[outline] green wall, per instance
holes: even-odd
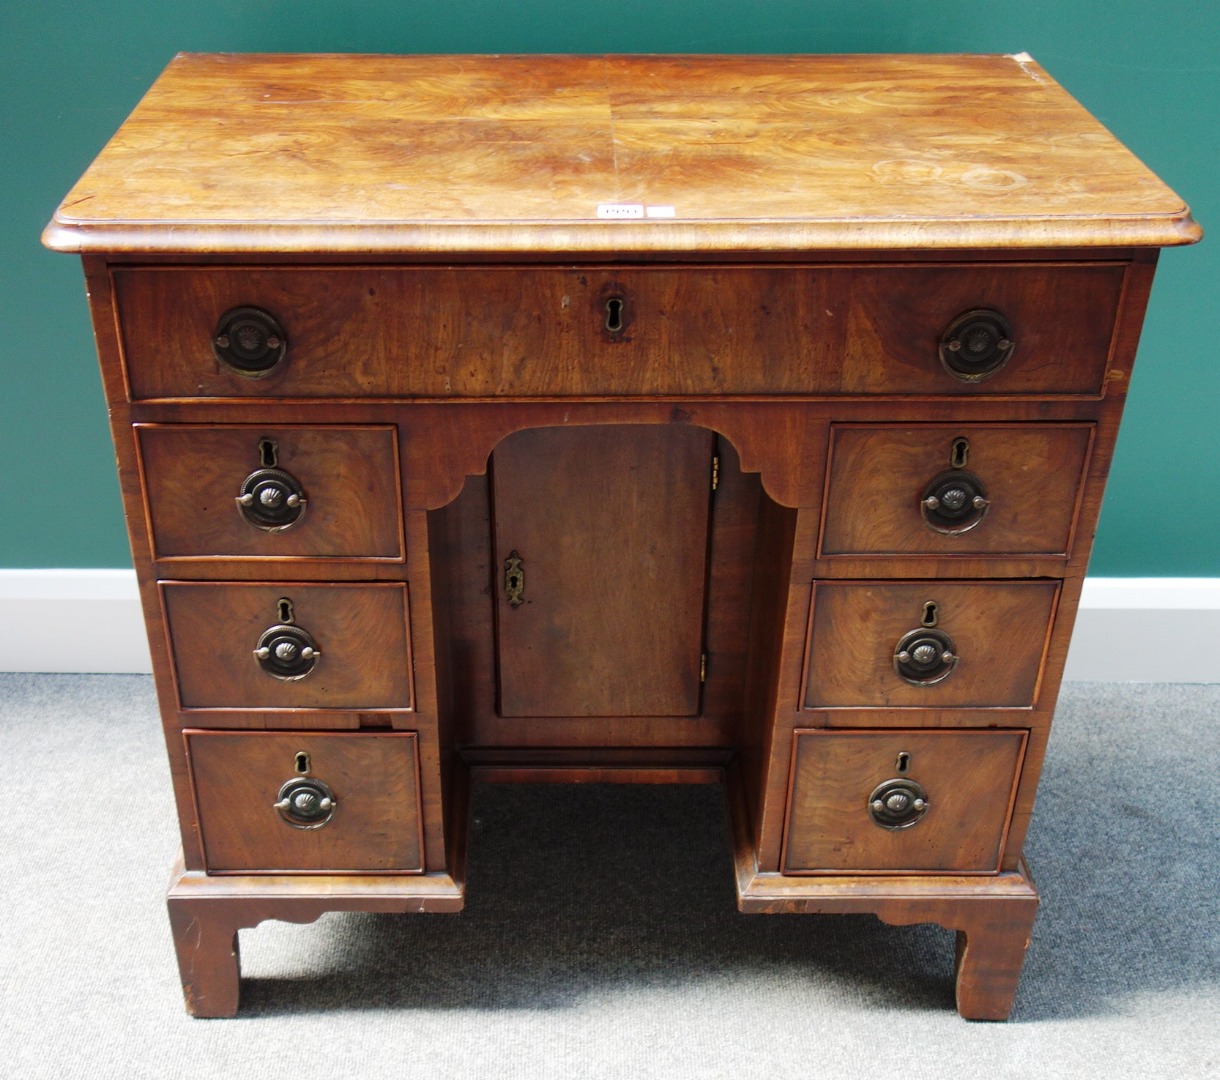
[[[40,249],[38,235],[59,200],[175,51],[543,52],[1029,52],[1190,203],[1202,225],[1220,227],[1220,5],[1208,0],[735,0],[585,0],[578,4],[547,0],[196,0],[180,5],[135,0],[7,0],[0,8],[4,198],[0,222],[0,461],[0,567],[118,567],[130,564],[77,260]],[[1220,290],[1220,231],[1212,241],[1163,254],[1091,570],[1110,576],[1220,576],[1219,370],[1214,358]]]

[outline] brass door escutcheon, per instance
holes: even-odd
[[[510,553],[505,562],[505,578],[504,585],[509,605],[514,608],[519,606],[523,603],[524,575],[522,560],[518,552],[514,549]]]

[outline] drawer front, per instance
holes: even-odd
[[[821,556],[946,554],[1066,555],[1069,551],[1093,430],[1092,424],[1030,425],[964,423],[913,425],[836,425],[832,429]]]
[[[266,396],[396,396],[812,394],[1098,394],[1102,385],[1125,272],[1121,264],[862,267],[517,268],[134,268],[113,271],[127,373],[133,399]],[[986,381],[965,381],[947,372],[939,342],[959,315],[981,308],[1000,312],[1016,345],[1006,365]],[[224,314],[242,307],[270,312],[284,359],[258,378],[237,374],[213,354]]]
[[[368,871],[418,873],[423,867],[417,740],[415,733],[322,734],[185,732],[191,780],[198,814],[208,872]]]
[[[796,731],[783,860],[785,874],[891,871],[990,873],[998,872],[1027,737],[1024,731]]]
[[[276,558],[282,557],[403,559],[401,508],[396,430],[392,427],[355,427],[136,425],[136,436],[155,558],[187,557]],[[253,505],[244,511],[238,500],[245,495]],[[295,495],[296,507],[285,506]]]
[[[412,708],[411,663],[406,585],[397,583],[368,585],[283,583],[271,584],[164,582],[161,589],[181,708],[186,709],[284,709],[403,710]],[[318,654],[303,675],[291,668],[284,670],[269,656],[261,660],[255,653],[261,647],[274,651],[286,640],[300,650],[315,648]]]
[[[814,586],[803,701],[806,708],[877,707],[994,707],[1029,708],[1035,703],[1059,586],[1056,582],[821,582]]]

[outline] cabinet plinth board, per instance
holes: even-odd
[[[968,1019],[1009,1015],[1039,897],[1021,853],[1159,249],[1201,238],[1187,207],[1027,56],[358,56],[182,54],[175,59],[58,208],[43,242],[83,261],[181,827],[182,853],[168,900],[187,1008],[197,1016],[233,1016],[239,1006],[238,930],[271,918],[305,923],[328,911],[455,912],[464,904],[467,801],[471,782],[704,782],[724,785],[742,912],[868,912],[891,924],[930,922],[957,930],[957,1008]]]

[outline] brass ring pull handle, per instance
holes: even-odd
[[[303,515],[307,501],[300,483],[290,474],[280,469],[264,468],[251,473],[243,482],[235,503],[245,520],[258,529],[268,532],[284,531],[297,523]]]
[[[315,667],[321,654],[313,638],[299,626],[284,624],[269,627],[259,638],[254,654],[263,670],[268,674],[283,681],[294,681],[306,677]]]
[[[312,777],[304,778],[297,777],[283,784],[273,805],[285,822],[298,829],[319,829],[331,820],[337,803],[331,790],[327,784]]]
[[[219,361],[241,376],[252,378],[264,378],[285,360],[287,348],[287,338],[281,325],[273,315],[257,307],[243,306],[230,309],[221,316],[212,340],[213,353]]]
[[[868,809],[874,823],[883,828],[894,830],[907,828],[916,824],[926,814],[929,804],[926,792],[919,784],[906,778],[894,778],[886,781],[876,787],[869,797]]]
[[[922,627],[904,635],[897,644],[894,654],[894,665],[896,673],[905,681],[915,686],[926,686],[938,683],[950,675],[959,660],[949,635],[938,629]]]
[[[990,505],[983,483],[977,475],[963,470],[950,470],[935,477],[926,487],[920,499],[920,510],[926,525],[935,532],[950,535],[959,535],[976,527],[984,518]]]
[[[981,382],[995,375],[1009,360],[1015,347],[1009,324],[1003,315],[992,309],[975,309],[957,316],[942,334],[939,349],[940,362],[950,374],[963,381],[973,383]]]

